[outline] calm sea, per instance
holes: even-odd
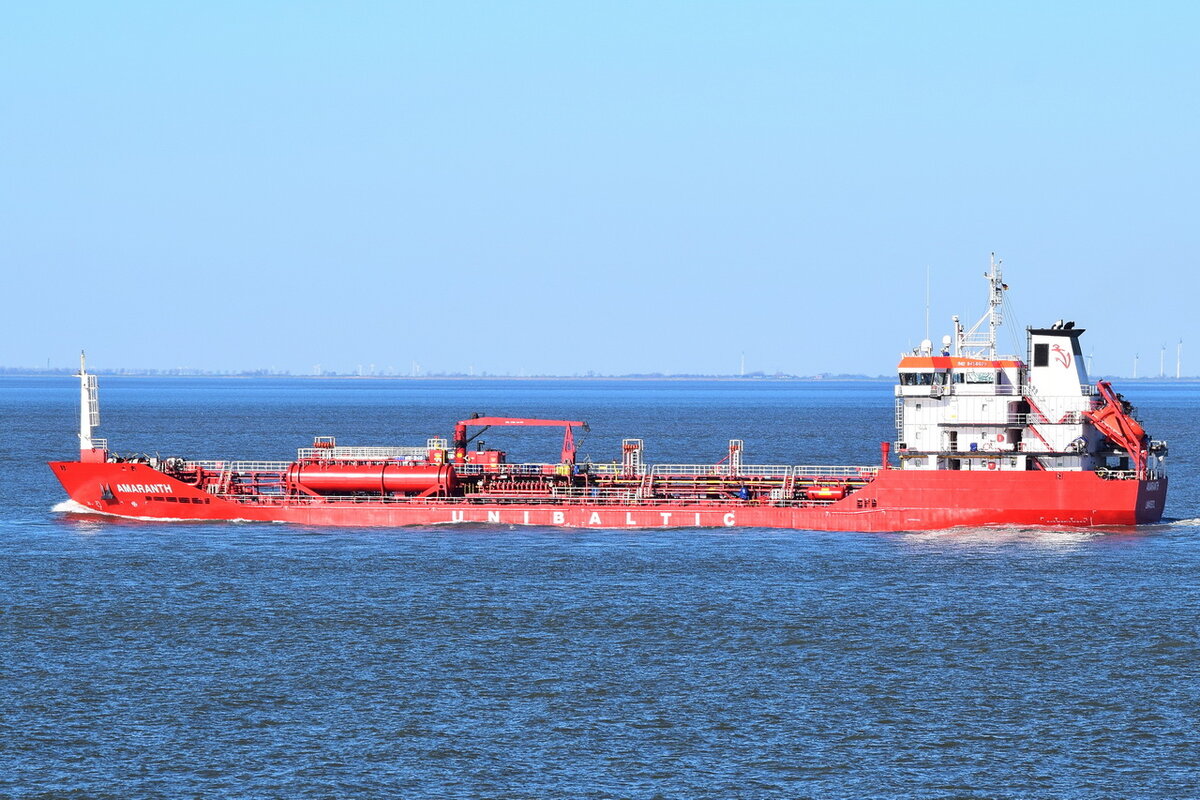
[[[255,524],[159,524],[98,521],[54,513],[63,494],[42,462],[74,455],[78,391],[71,378],[0,378],[0,796],[17,798],[334,797],[475,798],[1059,798],[1200,797],[1200,386],[1137,384],[1126,388],[1152,434],[1172,442],[1168,522],[1143,529],[1087,532],[1011,529],[880,535],[752,530],[580,531],[480,527],[338,530]],[[732,437],[746,440],[747,463],[876,463],[880,440],[893,438],[891,386],[871,383],[537,382],[102,378],[102,429],[117,451],[206,458],[285,459],[318,434],[361,445],[422,443],[473,412],[588,420],[592,428],[579,450],[597,460],[618,458],[621,437],[644,437],[651,462],[716,462]],[[515,459],[552,459],[560,443],[554,431],[485,433]]]

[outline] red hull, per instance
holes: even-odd
[[[416,525],[476,523],[593,528],[740,527],[883,532],[997,525],[1034,526],[1126,526],[1160,521],[1167,491],[1167,479],[1103,479],[1093,472],[1022,471],[1018,472],[885,470],[864,487],[843,499],[828,503],[724,501],[695,502],[650,500],[634,503],[538,500],[395,499],[327,500],[323,498],[263,496],[232,501],[202,491],[143,464],[52,462],[51,467],[73,501],[90,511],[130,518],[217,521],[242,520],[329,526],[394,527]]]

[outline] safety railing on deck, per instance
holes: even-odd
[[[623,466],[619,463],[598,463],[588,462],[579,466],[586,469],[586,471],[594,475],[619,476],[623,474]]]
[[[1040,426],[1051,425],[1078,425],[1084,422],[1083,411],[1071,411],[1057,418],[1049,417],[1032,413],[1017,413],[975,418],[960,409],[959,414],[959,419],[950,420],[937,423],[939,427],[1003,426],[1008,427],[1025,427],[1031,424]]]
[[[230,471],[234,473],[267,472],[284,472],[291,466],[292,462],[280,461],[231,461],[209,460],[184,461],[183,466],[184,471],[199,469],[207,471]]]
[[[861,479],[874,478],[880,470],[881,466],[820,466],[798,465],[793,468],[793,475],[798,478],[816,477],[823,478],[827,477],[836,478],[856,478]]]
[[[565,486],[563,487],[552,487],[551,496],[558,499],[585,500],[618,500],[631,503],[636,497],[636,488],[631,487],[611,488]]]
[[[656,464],[650,466],[650,473],[653,477],[674,476],[708,476],[721,477],[762,476],[785,477],[790,473],[790,467],[785,465],[745,465],[735,468],[727,464],[698,465],[694,464]]]
[[[504,463],[500,464],[452,464],[456,473],[461,476],[488,474],[526,476],[547,474],[547,467],[551,472],[560,465],[550,464],[515,464]]]
[[[1013,385],[1003,384],[995,387],[997,395],[1030,396],[1037,397],[1042,396],[1037,391],[1037,387],[1033,385]],[[1079,393],[1083,396],[1093,396],[1099,393],[1096,386],[1092,384],[1083,384],[1079,386]],[[1073,395],[1043,395],[1046,397],[1055,397],[1059,396],[1068,397],[1073,397]],[[957,388],[962,385],[954,385]],[[977,384],[973,386],[981,386]]]
[[[736,498],[708,498],[701,500],[690,498],[639,497],[632,491],[604,493],[593,495],[552,494],[548,496],[515,492],[507,495],[473,494],[457,497],[421,498],[416,497],[337,495],[311,496],[307,495],[282,495],[274,492],[250,495],[217,491],[211,486],[208,493],[230,502],[246,505],[354,505],[424,506],[501,505],[537,505],[560,506],[566,504],[590,506],[630,506],[664,508],[677,507],[716,506],[736,508],[758,505],[768,505],[774,507],[805,507],[829,505],[838,500],[798,498],[787,500],[747,501]]]
[[[929,395],[936,397],[948,395],[957,395],[965,397],[1008,396],[1039,396],[1034,385],[1023,385],[984,383],[953,383],[951,384],[897,384],[901,390],[900,395],[909,397]],[[1094,396],[1098,394],[1096,386],[1092,384],[1079,385],[1079,394],[1083,396]],[[1072,397],[1076,395],[1060,395],[1066,397]]]
[[[420,447],[364,447],[336,446],[325,448],[298,448],[297,453],[298,460],[312,459],[331,460],[389,460],[393,459],[412,460],[418,459],[423,460],[428,457],[428,449]]]
[[[735,471],[731,466],[723,464],[658,464],[648,466],[647,472],[651,478],[678,477],[702,477],[707,476],[727,478],[752,477],[789,478],[872,478],[880,471],[878,466],[803,465],[799,466],[775,465],[743,465]],[[275,461],[188,460],[181,465],[185,471],[200,469],[211,472],[254,473],[282,473],[292,466],[292,462]],[[565,465],[536,463],[522,464],[504,464],[495,465],[473,464],[450,464],[459,476],[483,475],[536,476],[551,474]],[[587,464],[589,474],[613,477],[621,476],[621,464]]]
[[[682,476],[746,477],[820,477],[853,478],[875,477],[880,468],[876,466],[830,466],[744,465],[736,469],[724,464],[710,465],[657,464],[650,467],[651,477]]]

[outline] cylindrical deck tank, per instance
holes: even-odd
[[[806,492],[807,498],[813,500],[839,500],[845,497],[847,489],[843,486],[829,485],[817,485],[808,488]]]
[[[285,485],[290,489],[300,489],[321,494],[337,495],[358,492],[377,492],[385,494],[417,494],[438,492],[451,493],[458,485],[457,475],[452,465],[445,464],[419,465],[391,462],[383,464],[327,464],[297,463],[290,466],[285,475]]]

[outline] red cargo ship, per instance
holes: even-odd
[[[392,526],[477,523],[595,528],[756,527],[821,530],[890,531],[990,525],[1116,526],[1158,522],[1166,500],[1165,443],[1150,439],[1134,416],[1133,408],[1104,381],[1089,383],[1079,341],[1082,331],[1068,321],[1028,331],[1027,359],[996,355],[996,330],[1003,320],[1004,285],[995,259],[989,273],[989,309],[969,331],[953,318],[954,336],[945,336],[936,353],[929,339],[900,359],[896,401],[896,463],[891,463],[892,443],[883,442],[881,464],[869,466],[752,465],[744,463],[742,441],[733,440],[720,464],[645,464],[641,439],[625,439],[619,462],[577,463],[573,432],[583,421],[477,417],[457,423],[452,440],[431,439],[422,447],[347,447],[321,436],[291,462],[250,462],[118,457],[93,432],[99,421],[96,379],[81,360],[80,460],[49,464],[80,512],[154,520],[249,520],[335,526]],[[552,426],[564,429],[561,457],[557,463],[510,464],[501,450],[468,450],[470,428]]]

